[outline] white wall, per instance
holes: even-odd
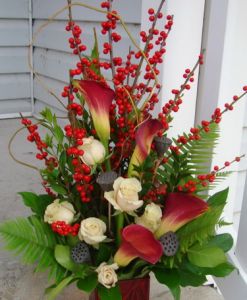
[[[184,81],[183,76],[185,69],[193,67],[197,60],[201,50],[201,44],[203,27],[204,5],[206,0],[188,0],[184,1],[178,0],[167,0],[162,13],[167,14],[174,15],[174,24],[167,42],[167,51],[164,57],[164,63],[162,64],[161,71],[160,81],[163,87],[161,95],[161,105],[173,98],[171,91],[173,89],[179,89],[181,85]],[[169,135],[173,137],[185,131],[189,131],[192,126],[194,126],[197,90],[198,69],[195,73],[195,80],[190,91],[185,91],[184,101],[179,112],[174,113],[174,118],[172,126],[169,131]],[[150,23],[147,20],[147,11],[150,6],[157,8],[161,0],[153,0],[151,6],[149,0],[143,0],[142,17],[142,26],[145,30]],[[163,31],[163,22],[158,22],[158,28]]]
[[[29,39],[29,0],[0,0],[0,118],[13,113],[24,112],[31,112],[31,90],[30,71],[27,62],[27,58]]]

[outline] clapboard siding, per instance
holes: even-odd
[[[121,15],[125,22],[130,23],[135,23],[140,24],[141,18],[141,10],[142,0],[118,0],[114,2],[114,7]],[[67,0],[33,0],[33,17],[36,19],[46,19],[61,8],[67,5]],[[83,7],[73,7],[73,17],[75,20],[94,21],[100,21],[104,20],[104,14],[100,13],[87,9]],[[100,8],[101,0],[84,0],[83,3]],[[67,19],[67,12],[64,12],[58,16],[57,19]],[[125,8],[127,7],[131,7],[131,11]]]
[[[28,20],[14,20],[9,19],[7,20],[0,20],[0,47],[3,46],[28,46],[29,42],[29,24]]]
[[[36,47],[34,54],[34,67],[35,71],[42,75],[50,77],[61,81],[68,82],[69,74],[69,69],[74,68],[75,68],[76,62],[76,57],[65,53],[56,51],[37,48]]]
[[[9,100],[0,100],[0,118],[1,116],[2,115],[8,114],[24,113],[30,113],[31,100],[29,99],[14,99]]]
[[[28,66],[28,48],[26,47],[4,47],[0,48],[0,74],[7,73],[29,73],[30,71],[29,67]]]
[[[41,86],[40,82],[35,77],[34,82],[34,98],[36,99],[36,103],[40,101],[46,105],[47,106],[57,107],[60,111],[64,111],[64,109],[62,105],[58,102],[56,98],[49,93],[43,86]],[[66,82],[59,81],[54,79],[43,76],[39,76],[42,81],[46,86],[49,89],[56,94],[60,99],[66,103],[60,95]],[[37,112],[39,111],[38,109]]]
[[[31,98],[31,79],[30,70],[28,66],[28,49],[30,42],[30,27],[29,25],[31,20],[29,12],[29,8],[30,0],[0,0],[0,92],[0,118],[9,117],[9,114],[21,112],[29,113],[32,111]]]
[[[35,40],[34,45],[38,47],[47,48],[60,51],[71,52],[71,49],[69,48],[68,39],[70,37],[70,33],[66,32],[64,29],[66,25],[66,21],[56,21],[45,28],[38,34]],[[87,51],[85,51],[85,55],[89,55],[94,43],[94,39],[92,38],[93,28],[96,28],[98,33],[99,48],[102,49],[103,48],[103,44],[106,40],[106,37],[100,34],[100,23],[90,22],[77,22],[83,29],[82,40],[85,45],[87,45]],[[121,43],[114,43],[115,55],[126,55],[129,50],[129,39],[126,33],[123,28],[119,27],[118,32],[122,37]],[[136,40],[140,39],[139,38],[138,33],[139,29],[138,25],[129,24],[128,28],[131,33]],[[45,21],[36,20],[34,23],[34,34],[38,29]],[[102,57],[106,57],[105,55]]]
[[[70,33],[66,32],[65,27],[67,23],[67,11],[57,17],[55,21],[51,22],[48,26],[39,31],[39,29],[47,20],[51,15],[62,7],[66,5],[67,1],[63,0],[49,1],[51,0],[33,0],[33,30],[35,36],[34,47],[34,66],[35,72],[40,75],[42,80],[60,97],[63,87],[68,81],[68,70],[75,67],[79,57],[72,55],[67,41],[70,37]],[[98,33],[99,48],[103,49],[103,43],[108,40],[108,36],[102,36],[100,32],[101,28],[100,22],[105,19],[105,15],[82,8],[73,8],[73,17],[83,30],[82,39],[83,43],[87,45],[87,50],[83,54],[90,55],[94,43],[93,32],[93,28],[96,28]],[[129,30],[135,39],[139,42],[139,37],[138,33],[140,29],[141,17],[142,0],[117,0],[114,5],[128,25]],[[62,108],[55,98],[45,91],[38,81],[34,78],[35,113],[37,113],[47,105],[57,108],[59,112]],[[122,37],[121,42],[114,45],[114,55],[119,56],[126,57],[129,51],[129,47],[131,43],[124,29],[119,25],[117,31]],[[99,7],[101,1],[97,0],[92,1],[86,0],[85,3]],[[108,55],[106,56],[101,53],[101,59],[109,59]],[[109,71],[103,74],[109,77]],[[126,10],[126,7],[131,7],[131,10]],[[35,34],[38,30],[38,35]]]
[[[0,76],[0,92],[1,90],[0,96],[0,100],[11,99],[17,99],[30,98],[30,78],[29,74],[3,74],[1,75]],[[1,101],[0,105],[2,105]]]
[[[5,18],[5,19],[9,18],[14,19],[21,19],[25,18],[26,19],[28,18],[28,14],[29,0],[0,0],[0,17],[1,19]]]

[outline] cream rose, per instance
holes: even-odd
[[[135,219],[135,223],[143,226],[150,230],[150,231],[155,232],[158,228],[161,222],[162,215],[162,211],[160,207],[157,205],[153,203],[146,205],[146,207],[144,213],[141,217],[136,217]]]
[[[107,238],[104,234],[106,231],[106,225],[103,221],[99,219],[94,217],[89,217],[91,218],[84,219],[81,223],[78,235],[79,239],[82,241],[84,240],[87,244],[96,246],[101,242]]]
[[[118,280],[117,275],[115,271],[116,270],[118,269],[118,265],[115,263],[111,265],[108,265],[104,262],[100,264],[100,265],[96,270],[96,271],[98,274],[98,281],[107,288],[109,289],[113,287],[115,287],[116,283]]]
[[[111,203],[116,210],[124,211],[126,212],[130,212],[135,210],[139,208],[143,205],[143,201],[139,200],[138,191],[139,193],[142,189],[140,181],[135,178],[128,178],[118,177],[114,182],[113,187],[114,191],[106,192],[104,193],[104,197]]]
[[[52,204],[48,205],[45,211],[44,220],[46,222],[50,224],[57,221],[63,221],[68,224],[72,223],[75,213],[76,213],[71,203],[70,203],[66,201],[62,202],[61,203],[59,199],[56,199]]]
[[[104,160],[106,153],[106,151],[104,145],[99,141],[95,139],[93,139],[95,138],[91,136],[87,138],[83,138],[83,145],[82,145],[77,148],[84,151],[84,153],[81,157],[82,161],[87,165],[89,166],[93,166],[100,163]]]

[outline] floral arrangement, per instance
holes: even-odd
[[[96,288],[101,300],[122,300],[120,285],[122,280],[147,277],[152,271],[159,282],[168,286],[175,299],[180,299],[180,287],[202,285],[206,280],[206,275],[225,277],[235,269],[227,260],[226,253],[234,244],[230,234],[216,234],[216,227],[229,224],[220,218],[227,200],[228,188],[209,197],[209,191],[222,179],[229,174],[225,169],[242,157],[237,157],[223,166],[214,166],[213,171],[208,171],[208,161],[212,156],[219,133],[218,125],[225,113],[232,110],[234,106],[247,92],[247,85],[243,89],[243,94],[236,96],[222,109],[216,108],[210,120],[203,120],[200,125],[174,138],[169,137],[169,128],[175,113],[180,109],[184,93],[192,87],[196,68],[204,63],[201,53],[193,69],[186,69],[183,75],[184,81],[180,88],[171,90],[172,99],[165,103],[160,113],[156,117],[152,112],[159,101],[159,93],[162,87],[158,82],[158,67],[163,61],[167,39],[173,24],[173,15],[163,16],[162,9],[165,0],[161,1],[158,11],[149,8],[150,31],[140,31],[142,46],[130,51],[126,57],[114,57],[114,44],[122,41],[117,29],[121,24],[136,45],[117,11],[112,10],[112,0],[102,2],[101,8],[94,8],[84,4],[79,5],[105,13],[107,19],[101,23],[101,34],[106,37],[103,49],[99,49],[96,29],[94,33],[95,41],[91,56],[84,55],[87,48],[81,41],[82,30],[72,19],[72,3],[68,0],[69,20],[66,29],[71,36],[67,39],[73,52],[79,59],[75,69],[69,71],[69,83],[62,92],[60,101],[68,112],[68,123],[63,129],[57,116],[47,107],[41,114],[41,118],[36,124],[22,116],[22,123],[28,132],[27,140],[36,145],[38,151],[36,158],[44,162],[44,168],[39,170],[46,193],[39,195],[29,192],[21,192],[24,204],[33,211],[30,217],[7,221],[0,225],[0,233],[8,249],[21,256],[24,263],[36,264],[35,271],[49,270],[49,278],[55,281],[46,291],[49,299],[54,299],[67,285],[76,282],[78,288],[91,294]],[[158,19],[164,19],[164,28],[161,32],[155,27]],[[43,126],[48,130],[44,138],[39,135],[37,126]],[[109,60],[101,59],[104,54]]]

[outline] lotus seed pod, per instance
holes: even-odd
[[[160,241],[162,245],[164,254],[167,256],[173,256],[177,253],[179,246],[179,242],[177,236],[174,232],[170,231],[171,232],[168,232],[160,238]]]
[[[91,261],[90,253],[89,248],[86,243],[82,242],[79,242],[76,246],[72,248],[71,253],[71,257],[74,262],[78,264],[89,262]]]
[[[160,137],[155,137],[154,139],[154,143],[155,149],[159,157],[163,157],[163,156],[167,151],[171,145],[172,144],[172,140],[168,138],[167,138],[164,136]]]
[[[116,180],[118,176],[116,172],[112,171],[108,171],[110,172],[104,172],[100,173],[96,181],[101,187],[103,191],[107,191],[106,192],[114,190],[113,189],[113,184],[115,180]]]

